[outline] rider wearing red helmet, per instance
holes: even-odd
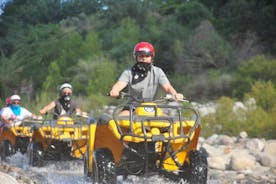
[[[119,97],[119,92],[127,86],[130,94],[138,98],[146,100],[153,100],[157,92],[159,84],[165,92],[174,95],[176,100],[180,100],[184,98],[182,94],[176,92],[176,91],[170,83],[167,77],[161,68],[157,67],[153,65],[153,61],[155,56],[155,50],[152,44],[148,42],[140,42],[135,45],[133,52],[133,55],[136,61],[136,63],[131,67],[125,70],[121,75],[118,80],[113,86],[110,92],[109,91],[110,96],[115,97]],[[125,109],[120,115],[129,115],[129,111]],[[133,99],[129,99],[129,102],[133,101]]]
[[[6,106],[12,105],[11,104],[11,97],[7,97],[5,101],[6,102]]]
[[[138,42],[134,48],[133,53],[133,55],[136,59],[136,55],[139,53],[143,53],[144,54],[151,55],[154,59],[155,55],[155,50],[152,44],[151,44],[147,42],[139,42],[139,44]]]

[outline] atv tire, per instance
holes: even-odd
[[[14,152],[13,146],[12,145],[10,141],[8,140],[4,140],[1,142],[0,149],[0,156],[2,161],[6,161],[6,157],[7,157],[13,154]]]
[[[93,156],[93,160],[92,178],[94,183],[109,184],[115,184],[118,182],[117,181],[114,158],[112,153],[109,149],[105,148],[102,148],[95,151],[94,152]]]
[[[188,166],[188,172],[186,173],[186,177],[189,183],[194,184],[205,184],[207,183],[208,171],[208,166],[206,152],[203,150],[194,150],[189,153],[189,158],[190,162]]]
[[[38,142],[32,142],[34,143],[30,143],[28,147],[29,164],[32,166],[36,166],[40,167],[43,166],[43,151],[42,144]]]
[[[92,173],[90,172],[89,171],[89,164],[90,160],[88,159],[92,159],[88,156],[90,155],[89,150],[90,149],[87,149],[85,154],[84,157],[84,173],[86,177],[91,177]]]

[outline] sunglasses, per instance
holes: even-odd
[[[152,53],[150,52],[137,52],[136,55],[138,57],[152,57]]]

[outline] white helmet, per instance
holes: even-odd
[[[68,88],[72,90],[72,85],[68,83],[65,83],[60,86],[60,90],[61,92],[64,88]]]
[[[18,100],[20,101],[21,99],[19,95],[12,95],[11,97],[11,101]]]

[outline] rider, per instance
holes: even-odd
[[[177,92],[170,83],[167,77],[161,68],[154,66],[153,63],[155,55],[155,50],[152,44],[148,42],[138,42],[134,48],[133,55],[136,61],[136,63],[131,67],[123,71],[117,82],[114,84],[110,92],[109,91],[110,96],[114,97],[118,97],[121,90],[123,90],[128,84],[128,90],[131,95],[137,98],[147,100],[149,101],[153,99],[157,92],[158,85],[160,85],[165,92],[173,95],[176,100],[181,100],[184,98],[183,94]],[[124,108],[120,115],[126,116],[129,115],[129,109]],[[135,100],[129,97],[128,103]]]
[[[54,119],[56,119],[61,115],[67,115],[71,116],[74,113],[76,113],[76,115],[81,115],[84,117],[86,117],[87,116],[85,112],[81,113],[81,110],[79,109],[74,101],[72,101],[72,94],[73,90],[72,85],[68,83],[65,83],[61,85],[59,90],[60,92],[60,97],[57,99],[53,101],[42,109],[40,111],[41,114],[45,114],[49,111],[54,108]]]
[[[5,101],[6,103],[6,105],[7,107],[11,105],[11,97],[7,97]]]
[[[23,119],[28,118],[35,118],[36,116],[30,112],[30,111],[25,108],[20,106],[21,102],[21,100],[20,96],[15,94],[10,97],[11,102],[9,106],[9,104],[7,104],[7,107],[4,107],[1,112],[1,120],[0,127],[4,125],[4,123],[11,125],[12,123],[16,123],[16,125],[20,125],[21,124]]]

